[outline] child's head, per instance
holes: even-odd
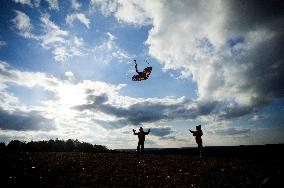
[[[141,131],[142,133],[143,129],[142,126],[141,128],[140,126],[139,131]]]
[[[201,130],[201,125],[197,125],[199,126],[196,126],[196,130]]]

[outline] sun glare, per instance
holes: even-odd
[[[60,109],[61,113],[66,114],[70,114],[72,110],[71,108],[74,106],[81,104],[83,104],[85,100],[85,96],[83,90],[75,86],[64,86],[59,93],[59,99]]]

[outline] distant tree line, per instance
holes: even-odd
[[[0,151],[21,151],[42,152],[86,152],[101,153],[110,152],[113,150],[109,150],[106,146],[100,145],[93,145],[89,143],[85,142],[81,142],[76,139],[76,140],[71,139],[65,140],[67,141],[57,139],[53,140],[52,139],[48,141],[37,141],[23,142],[18,140],[14,140],[10,141],[7,145],[4,142],[0,143]]]

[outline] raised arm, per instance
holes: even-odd
[[[139,134],[135,132],[137,131],[133,129],[133,131],[134,135],[138,135]]]
[[[196,131],[192,131],[189,129],[190,132],[193,133]]]
[[[147,132],[145,132],[145,135],[148,135],[150,133],[150,129],[149,128]]]
[[[135,65],[135,69],[138,74],[139,74],[139,72],[137,68],[137,64],[135,59],[134,61]]]

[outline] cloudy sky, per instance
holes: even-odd
[[[266,1],[240,0],[236,1],[168,0],[2,0],[0,6],[0,142],[7,142],[14,139],[24,140],[69,139],[77,139],[95,144],[102,144],[110,148],[135,148],[138,139],[132,134],[132,129],[138,129],[141,125],[146,129],[151,128],[151,132],[146,141],[146,147],[183,147],[196,145],[193,137],[189,134],[188,129],[193,129],[200,123],[204,132],[203,140],[205,146],[220,145],[240,145],[284,143],[284,45],[284,2],[279,0]],[[136,59],[140,70],[149,65],[153,67],[152,75],[148,80],[140,82],[131,82],[131,77],[135,73],[133,59]]]

